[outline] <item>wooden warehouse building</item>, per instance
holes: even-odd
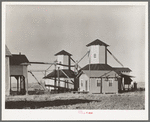
[[[79,80],[79,91],[84,91],[92,93],[118,93],[118,91],[121,91],[125,89],[125,85],[130,85],[132,80],[130,75],[128,74],[132,71],[128,68],[120,67],[114,67],[114,68],[107,64],[107,47],[110,46],[98,39],[88,44],[87,47],[89,48],[90,52],[90,64],[88,64],[81,69],[79,75],[78,74]]]

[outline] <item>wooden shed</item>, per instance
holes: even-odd
[[[82,75],[80,76],[79,85],[79,89],[80,91],[84,91],[92,93],[118,93],[118,78],[120,78],[120,76],[114,71],[112,67],[106,64],[89,64],[92,66],[86,65],[86,66],[82,68]],[[90,71],[89,69],[88,67],[90,67]]]
[[[29,62],[26,56],[21,54],[21,53],[19,54],[12,54],[12,56],[10,58],[10,92],[11,90],[11,78],[14,77],[16,78],[17,84],[17,93],[20,94],[25,95],[23,94],[28,94],[28,72],[27,67]],[[28,64],[25,64],[26,62]],[[23,62],[24,64],[22,64]]]

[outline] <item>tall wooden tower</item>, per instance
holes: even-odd
[[[64,50],[61,51],[54,55],[57,56],[57,62],[65,65],[68,65],[68,67],[64,66],[58,66],[56,67],[60,67],[60,69],[70,69],[68,70],[72,69],[70,67],[71,63],[71,59],[70,58],[72,55]]]
[[[107,64],[107,46],[110,46],[98,39],[96,39],[96,40],[86,45],[90,50],[90,52],[91,64],[95,64],[99,63],[103,64]]]

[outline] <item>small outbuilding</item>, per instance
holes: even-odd
[[[107,64],[91,64],[89,65],[91,66],[87,65],[81,69],[82,71],[82,75],[80,77],[79,85],[79,89],[80,91],[84,91],[92,93],[118,93],[118,80],[120,77],[113,69],[112,67]],[[89,69],[90,66],[90,71]]]
[[[11,86],[11,78],[14,77],[15,77],[15,78],[17,82],[17,94],[23,94],[21,95],[28,94],[28,72],[27,67],[29,63],[29,61],[25,55],[22,55],[21,53],[19,54],[12,54],[12,56],[10,58],[10,92],[12,91]]]

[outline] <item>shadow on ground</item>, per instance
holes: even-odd
[[[77,99],[69,99],[67,100],[62,100],[46,101],[9,101],[5,102],[5,108],[8,109],[35,109],[47,107],[57,106],[68,105],[78,104],[85,103],[89,103],[94,101],[95,102],[101,102],[97,100],[93,100]]]

